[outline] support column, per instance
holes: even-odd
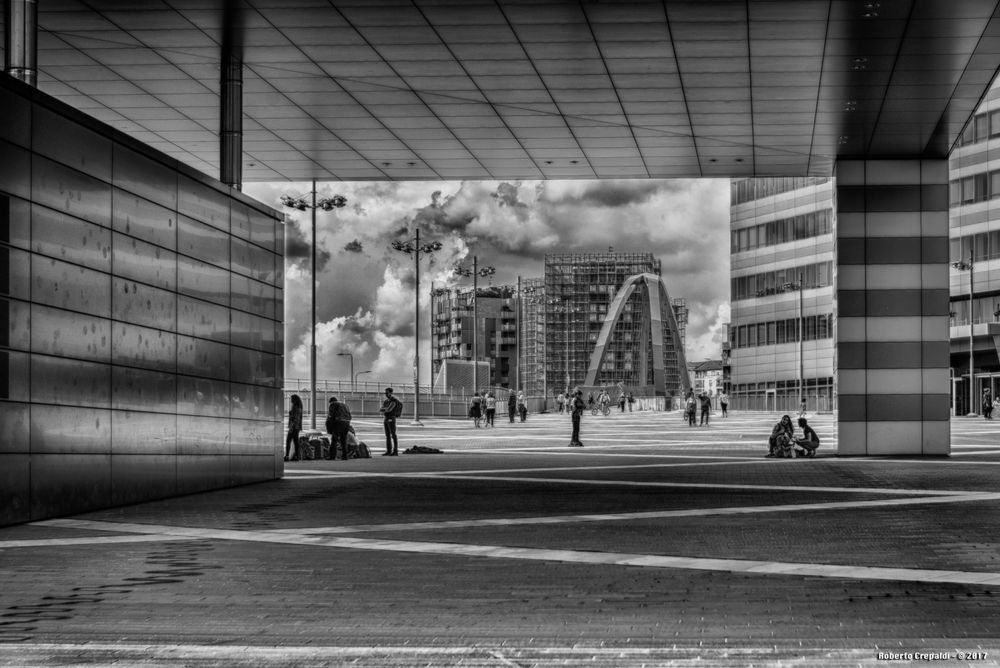
[[[6,0],[4,10],[6,39],[5,44],[5,73],[34,87],[37,83],[37,4],[35,0]]]
[[[948,160],[934,160],[840,160],[837,167],[837,346],[839,455],[950,455],[949,313]]]
[[[224,28],[220,74],[220,181],[240,191],[242,183],[242,94],[243,90],[242,65],[242,33],[241,10],[238,2],[232,1],[226,3],[224,17]]]

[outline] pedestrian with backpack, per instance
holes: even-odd
[[[396,430],[396,419],[402,415],[402,404],[393,394],[393,388],[389,387],[385,389],[385,398],[379,411],[383,415],[384,423],[384,430],[386,438],[386,451],[382,456],[398,456],[398,440]]]
[[[339,401],[337,397],[331,397],[329,401],[328,417],[326,423],[327,432],[331,434],[331,445],[330,460],[336,460],[338,450],[342,451],[344,461],[350,458],[347,442],[347,435],[352,417],[351,413],[347,404]]]

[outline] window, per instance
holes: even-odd
[[[994,111],[989,114],[990,122],[990,137],[1000,136],[1000,111]]]
[[[989,118],[987,114],[979,114],[974,117],[976,141],[983,141],[987,139],[989,135]]]
[[[961,179],[961,203],[970,203],[975,201],[974,181],[973,177],[968,177]]]
[[[776,327],[776,337],[775,341],[778,345],[786,342],[785,334],[785,321],[778,321],[775,323]]]
[[[766,341],[767,345],[772,345],[776,343],[776,322],[767,322],[767,336]]]
[[[990,232],[989,233],[989,247],[990,257],[993,258],[1000,256],[1000,230],[995,230]]]
[[[964,130],[961,137],[960,145],[965,145],[972,144],[974,140],[974,128],[972,123],[969,123]]]
[[[754,325],[748,325],[747,328],[748,337],[747,344],[749,347],[753,347],[757,345],[757,336],[756,338],[757,327]]]
[[[1000,198],[1000,170],[997,170],[989,173],[989,198]]]
[[[974,261],[981,261],[987,259],[989,256],[988,241],[988,233],[980,233],[975,235],[974,240],[975,251],[974,256]]]
[[[950,182],[950,203],[952,206],[957,205],[961,203],[961,184],[959,180],[954,180]]]
[[[974,175],[975,188],[975,195],[976,201],[985,201],[989,199],[989,187],[988,174],[984,172],[984,173]]]

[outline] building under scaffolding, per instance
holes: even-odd
[[[642,274],[660,275],[661,264],[651,253],[606,253],[554,254],[545,256],[544,297],[540,305],[544,307],[542,378],[548,396],[585,384],[589,365],[611,305],[616,296],[629,279]],[[649,299],[641,299],[650,290],[644,283],[635,288],[636,296],[626,300],[606,341],[595,385],[620,386],[637,394],[663,393],[663,388],[654,388],[653,347],[662,345],[671,352],[664,363],[673,368],[679,361],[683,370],[683,346],[674,342],[679,333],[671,302],[667,299],[660,319],[666,328],[661,341],[651,341]],[[678,386],[687,386],[685,373],[671,372]],[[665,297],[666,292],[657,290],[656,295]],[[686,317],[686,302],[682,306]]]

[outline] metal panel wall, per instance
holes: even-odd
[[[280,477],[281,473],[282,216],[16,81],[0,78],[0,381],[0,525]]]

